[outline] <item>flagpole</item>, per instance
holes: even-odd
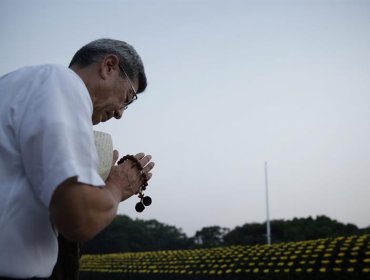
[[[270,225],[269,208],[269,204],[268,187],[268,175],[267,166],[267,162],[265,162],[265,182],[266,200],[266,214],[267,218],[266,223],[266,227],[267,235],[266,233],[267,239],[267,244],[270,245],[271,245],[271,230]]]

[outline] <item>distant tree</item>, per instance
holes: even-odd
[[[266,243],[266,227],[262,224],[256,223],[252,223],[250,224],[244,224],[243,226],[239,226],[227,233],[224,237],[224,244],[227,245],[234,245],[257,244],[261,244]]]
[[[81,250],[84,253],[99,253],[97,254],[106,253],[124,252],[126,251],[137,250],[137,242],[141,241],[136,237],[141,235],[142,229],[135,224],[134,221],[127,216],[123,215],[117,215],[110,225],[97,235],[91,240],[83,244]],[[136,236],[132,234],[136,232]]]
[[[127,216],[123,215],[118,215],[108,227],[100,233],[92,240],[82,245],[82,253],[104,253],[150,251],[179,249],[202,248],[229,245],[245,245],[266,244],[266,223],[247,223],[242,226],[238,226],[231,230],[218,226],[205,227],[195,233],[194,237],[188,238],[179,228],[161,223],[156,220],[149,220],[145,221],[139,219],[133,220]],[[291,220],[271,220],[271,239],[272,243],[308,240],[312,239],[370,233],[370,226],[361,230],[352,224],[344,224],[336,221],[325,216],[318,216],[315,218],[295,218]]]
[[[370,234],[370,226],[367,227],[362,229],[361,232],[364,234]]]
[[[346,236],[356,234],[360,234],[361,232],[354,224],[343,224],[324,216],[317,216],[315,220],[311,217],[305,218],[295,218],[289,221],[281,220],[271,220],[271,239],[272,243],[286,242],[317,239],[321,238],[341,236]],[[241,227],[237,227],[229,232],[224,238],[224,242],[226,245],[239,244],[248,244],[252,245],[257,244],[266,244],[266,223],[260,224],[252,223],[254,224],[246,224]]]
[[[191,241],[187,238],[186,234],[183,233],[181,229],[168,225],[161,223],[156,220],[149,220],[147,221],[138,221],[144,228],[146,233],[148,245],[151,244],[152,250],[161,250],[182,249],[186,249],[192,245]]]
[[[194,239],[196,245],[204,248],[205,247],[211,247],[222,246],[224,237],[229,231],[229,229],[227,228],[222,227],[218,226],[212,226],[208,227],[205,227],[198,231],[196,231]]]
[[[90,241],[86,242],[82,247],[82,253],[99,254],[104,253],[127,252],[150,251],[159,250],[180,249],[184,249],[192,247],[192,243],[182,231],[173,226],[166,225],[154,220],[143,221],[139,219],[133,220],[124,215],[117,215],[110,225]]]

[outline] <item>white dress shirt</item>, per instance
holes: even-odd
[[[57,237],[50,221],[48,208],[53,192],[59,184],[69,178],[77,176],[79,182],[97,186],[105,186],[97,171],[98,160],[94,140],[91,116],[93,108],[90,96],[83,82],[75,72],[63,66],[55,65],[43,65],[37,66],[25,67],[0,77],[0,276],[18,278],[49,277],[57,259]]]

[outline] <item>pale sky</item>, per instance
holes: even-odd
[[[360,227],[370,226],[370,1],[346,0],[148,0],[83,0],[65,1],[1,0],[0,5],[0,75],[26,65],[52,63],[67,65],[75,52],[83,45],[95,39],[105,37],[123,40],[133,45],[144,60],[149,87],[127,111],[122,119],[98,125],[95,129],[111,133],[115,147],[122,155],[144,152],[152,155],[156,165],[147,191],[154,203],[141,214],[135,212],[136,196],[121,204],[119,213],[146,220],[152,219],[181,228],[189,237],[202,227],[217,225],[230,228],[253,222],[264,222],[266,218],[264,162],[268,161],[268,180],[271,219],[288,219],[320,215],[325,215],[344,223],[353,223]]]

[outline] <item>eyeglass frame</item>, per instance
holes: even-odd
[[[133,92],[133,96],[131,100],[123,104],[122,108],[120,109],[126,110],[130,104],[132,104],[138,98],[137,96],[137,92],[134,87],[132,82],[128,75],[124,69],[119,63],[118,66],[120,70],[125,76],[128,80],[130,85]]]

